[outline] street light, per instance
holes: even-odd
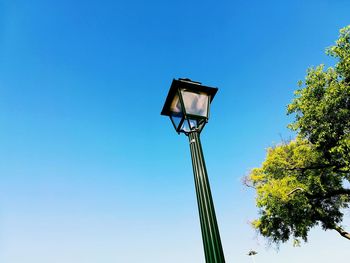
[[[255,259],[254,256],[258,253],[256,251],[252,250],[250,250],[247,255],[252,257],[252,259],[253,263],[255,263]]]
[[[189,139],[195,184],[199,213],[202,236],[206,263],[224,263],[225,261],[218,227],[209,183],[202,149],[200,141],[200,134],[205,125],[208,121],[210,104],[214,97],[218,89],[202,85],[200,82],[191,81],[190,79],[174,79],[172,83],[161,114],[165,116],[169,116],[175,129],[179,134],[184,133]]]

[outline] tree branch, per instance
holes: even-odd
[[[296,170],[300,171],[313,170],[323,169],[327,168],[331,168],[333,167],[338,169],[341,167],[338,167],[332,164],[321,164],[323,165],[318,165],[306,167],[298,167],[286,168],[286,170],[292,170],[290,171]]]
[[[292,191],[287,194],[287,196],[289,196],[294,193],[298,191],[306,191],[302,188],[299,187],[292,190]]]
[[[350,189],[346,189],[343,188],[335,190],[322,194],[323,193],[315,194],[311,194],[307,193],[307,196],[310,198],[319,198],[324,199],[340,195],[346,195],[350,196]]]
[[[291,171],[299,171],[303,172],[309,170],[318,170],[328,168],[333,168],[333,172],[342,173],[349,173],[350,171],[348,170],[342,170],[343,168],[347,169],[349,168],[343,165],[335,164],[320,164],[322,165],[317,165],[305,167],[296,167],[286,168],[286,170]]]
[[[287,196],[289,196],[293,194],[298,191],[300,191],[305,192],[305,196],[312,199],[318,198],[320,199],[324,199],[340,195],[349,195],[350,197],[350,189],[347,189],[343,188],[328,192],[323,194],[321,193],[315,194],[311,194],[305,191],[306,190],[300,187],[297,187],[288,193]]]
[[[343,237],[350,240],[350,233],[348,232],[347,232],[340,227],[338,226],[334,227],[336,228],[332,228],[335,230]]]
[[[248,176],[244,176],[242,179],[242,183],[246,186],[251,188],[256,189],[256,188],[251,181]]]
[[[316,212],[315,216],[314,214],[316,220],[318,220],[323,223],[326,227],[326,229],[331,229],[336,231],[343,237],[350,240],[350,233],[345,231],[344,229],[339,226],[338,226],[333,223],[329,223],[325,220],[323,216]]]

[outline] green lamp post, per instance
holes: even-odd
[[[206,263],[224,263],[225,261],[218,227],[210,187],[200,139],[200,134],[205,125],[208,121],[210,105],[218,89],[202,85],[200,82],[191,81],[190,79],[174,79],[172,83],[161,114],[165,116],[169,116],[175,129],[179,134],[183,133],[188,136],[189,140],[193,169],[200,221],[204,250]]]

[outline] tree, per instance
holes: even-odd
[[[350,199],[350,190],[348,186],[350,181],[350,25],[340,30],[340,35],[334,46],[325,50],[327,54],[337,59],[336,65],[327,69],[322,65],[308,69],[305,80],[298,83],[299,87],[292,102],[288,105],[287,114],[294,114],[295,120],[288,127],[297,133],[295,139],[267,149],[267,157],[260,167],[252,170],[246,179],[246,183],[255,188],[257,195],[256,202],[260,215],[258,219],[252,222],[253,227],[262,235],[275,243],[285,242],[291,238],[299,243],[302,238],[306,243],[309,230],[318,224],[325,230],[335,230],[342,236],[350,240],[350,233],[346,232],[341,225],[345,209],[349,207]]]

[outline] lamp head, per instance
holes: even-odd
[[[187,134],[193,131],[201,131],[206,123],[208,122],[210,105],[218,89],[213,87],[205,86],[198,82],[187,79],[180,79],[177,80],[173,79],[169,92],[162,110],[161,115],[169,116],[175,129],[179,133],[183,133]]]

